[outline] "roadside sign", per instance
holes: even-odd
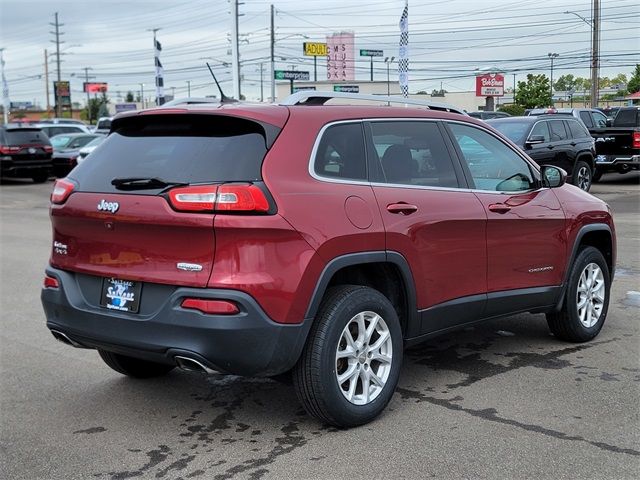
[[[383,55],[383,50],[382,50],[361,49],[360,50],[360,56],[378,57],[382,57]]]
[[[349,93],[359,93],[359,86],[355,85],[334,85],[332,89],[336,92]]]
[[[490,96],[504,96],[504,75],[495,73],[481,75],[476,77],[476,96],[481,96],[485,97]]]
[[[117,103],[119,104],[115,104],[115,112],[118,113],[126,111],[134,110],[138,109],[135,103]]]
[[[71,108],[70,85],[70,81],[54,81],[54,98],[57,104],[59,98],[60,103],[59,107],[67,108]]]
[[[310,73],[307,71],[295,71],[275,70],[274,74],[275,80],[304,80],[308,81],[310,78]]]
[[[303,42],[303,51],[305,56],[327,56],[328,51],[326,43],[312,42]]]
[[[108,90],[108,84],[106,83],[87,82],[83,82],[84,89],[83,87],[83,89],[85,93],[100,93],[107,92]]]
[[[294,85],[293,89],[293,93],[295,93],[299,91],[315,91],[317,87],[313,86],[303,86],[295,87]]]

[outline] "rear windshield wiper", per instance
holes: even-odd
[[[178,186],[185,186],[189,183],[166,181],[156,177],[143,177],[141,178],[133,177],[131,178],[115,178],[110,182],[116,189],[121,190],[157,189],[158,188],[162,188]]]

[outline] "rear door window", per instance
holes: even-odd
[[[261,166],[267,151],[264,128],[256,122],[232,116],[186,115],[152,115],[124,119],[116,124],[116,128],[90,156],[74,170],[72,176],[79,184],[82,191],[116,192],[110,182],[115,178],[158,178],[164,181],[192,184],[202,183],[261,181]],[[153,191],[145,190],[130,192],[147,194]]]
[[[374,157],[373,162],[379,162],[383,183],[455,188],[459,186],[453,162],[438,126],[435,122],[417,121],[381,121],[370,123],[373,146],[372,153]]]
[[[571,133],[572,138],[584,138],[591,137],[587,129],[578,121],[571,120],[567,120],[568,125]]]

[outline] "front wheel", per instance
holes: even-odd
[[[590,166],[585,162],[581,160],[578,160],[575,165],[573,170],[573,174],[572,183],[581,189],[588,192],[591,186],[592,180],[592,171]]]
[[[403,340],[399,320],[395,309],[386,297],[376,290],[361,286],[337,286],[328,291],[323,301],[300,359],[293,372],[293,380],[297,395],[307,412],[321,421],[340,427],[352,427],[370,422],[382,412],[390,400],[397,384],[403,355]]]
[[[165,375],[175,368],[176,366],[147,361],[140,359],[102,350],[98,350],[99,355],[108,366],[117,372],[135,378],[151,378]]]
[[[601,252],[593,247],[586,247],[579,252],[571,269],[564,300],[560,311],[547,314],[547,322],[552,333],[559,339],[572,342],[586,342],[596,337],[602,328],[608,311],[610,288],[610,276],[608,266]]]

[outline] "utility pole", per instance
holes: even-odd
[[[264,100],[263,80],[264,67],[264,63],[262,62],[261,61],[259,70],[260,74],[260,101],[263,102]]]
[[[593,0],[592,27],[592,51],[591,74],[591,107],[596,108],[598,104],[599,86],[599,54],[600,32],[600,5],[599,0]]]
[[[232,50],[232,68],[233,90],[233,97],[240,100],[241,91],[240,86],[240,66],[239,43],[239,38],[238,25],[239,19],[238,0],[231,0],[231,5],[232,9],[231,13],[232,19],[231,42]]]
[[[48,53],[46,48],[44,51],[44,70],[45,86],[46,100],[46,104],[47,118],[50,114],[50,107],[49,84],[49,80],[48,57]]]
[[[9,108],[10,107],[8,86],[6,80],[4,68],[5,64],[3,57],[4,48],[0,48],[0,74],[2,82],[3,111],[3,118],[5,126],[8,122]]]
[[[275,93],[275,57],[274,53],[275,47],[275,30],[274,26],[275,8],[272,3],[270,6],[270,70],[271,92],[271,102],[275,102],[276,98]]]
[[[140,92],[141,108],[143,109],[145,108],[144,95],[144,83],[139,83],[140,88]]]
[[[188,98],[192,97],[191,96],[191,82],[192,81],[188,80],[186,81],[188,90],[187,95]]]
[[[548,53],[548,57],[549,57],[551,62],[550,69],[550,87],[551,103],[553,106],[553,71],[554,59],[560,56],[559,55],[558,53]]]
[[[49,32],[55,35],[55,40],[51,42],[56,43],[56,55],[57,77],[57,83],[58,87],[56,90],[57,94],[55,100],[55,112],[57,118],[62,116],[61,112],[60,97],[59,91],[60,93],[61,72],[60,67],[60,44],[65,42],[60,40],[60,35],[63,35],[64,33],[60,31],[60,27],[64,25],[59,23],[58,16],[58,12],[54,12],[55,22],[53,23],[49,23],[50,25],[55,27],[55,32]]]
[[[93,68],[91,67],[84,67],[83,69],[85,73],[85,86],[87,98],[87,106],[88,120],[90,125],[92,122],[92,115],[90,101],[90,95],[89,91],[86,87],[89,81],[89,76],[88,71]]]

